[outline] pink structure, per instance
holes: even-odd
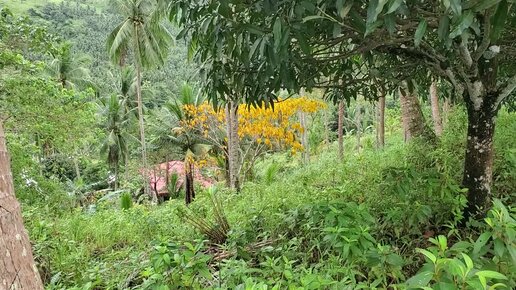
[[[157,193],[158,196],[165,196],[169,194],[167,186],[167,171],[170,179],[170,176],[175,172],[178,176],[178,180],[176,186],[178,189],[184,184],[185,172],[184,161],[171,161],[159,164],[150,169],[150,188]],[[196,167],[194,174],[194,181],[200,184],[204,187],[211,187],[215,182],[201,175],[200,171]]]

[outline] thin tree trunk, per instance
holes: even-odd
[[[306,122],[306,115],[303,111],[299,111],[298,113],[300,124],[302,128],[303,131],[301,137],[301,143],[303,147],[303,163],[308,164],[310,158],[309,153],[310,147],[309,149],[308,136],[308,130]]]
[[[416,95],[412,93],[407,90],[400,88],[400,104],[402,115],[403,124],[405,133],[405,141],[409,141],[412,137],[422,137],[432,142],[435,136],[426,125],[422,112],[419,101]]]
[[[378,108],[378,125],[377,130],[378,140],[378,144],[379,148],[383,148],[385,145],[385,95],[382,91],[382,95],[379,99]]]
[[[2,122],[0,120],[0,248],[1,252],[0,265],[0,289],[17,289],[36,290],[43,289],[43,285],[35,264],[28,235],[24,227],[19,203],[16,199],[14,192],[10,162],[10,158],[8,154],[5,139]]]
[[[339,160],[343,160],[344,153],[343,134],[344,111],[344,100],[339,101],[338,114],[338,150]]]
[[[73,157],[74,166],[76,174],[76,181],[82,180],[81,179],[81,175],[79,166],[78,161],[76,157]]]
[[[433,121],[434,125],[434,129],[435,133],[437,136],[441,136],[443,128],[442,127],[442,123],[441,116],[439,108],[439,100],[437,90],[437,84],[435,81],[431,83],[430,90],[430,97],[432,116]]]
[[[151,200],[153,203],[157,203],[157,195],[150,190],[148,171],[147,157],[145,137],[144,119],[143,110],[143,103],[141,93],[141,68],[137,61],[137,67],[136,71],[137,77],[136,86],[137,104],[139,123],[140,138],[142,155],[142,161],[144,184],[144,193],[151,196]]]
[[[323,119],[325,132],[324,137],[325,144],[328,145],[329,143],[329,130],[330,132],[328,121],[328,112],[326,109],[323,113]]]
[[[356,109],[355,119],[356,129],[356,133],[357,143],[356,148],[357,152],[360,152],[361,144],[361,140],[362,122],[362,117],[361,106],[357,106]]]
[[[226,106],[226,120],[227,134],[228,144],[227,148],[228,154],[229,172],[230,188],[239,191],[239,174],[238,170],[239,166],[239,156],[238,152],[239,148],[238,131],[238,116],[237,111],[238,105],[233,101],[229,101]]]
[[[195,197],[194,187],[193,184],[194,180],[193,176],[194,172],[193,161],[192,162],[190,155],[185,158],[185,201],[186,205],[190,204],[194,199]]]
[[[442,123],[443,128],[446,128],[448,122],[449,116],[451,109],[451,105],[450,98],[445,98],[443,106],[443,110]]]
[[[233,174],[233,189],[240,191],[240,183],[239,176],[240,178],[239,165],[241,161],[239,154],[239,148],[238,123],[238,105],[236,102],[232,102],[231,119],[231,149],[232,149],[231,153],[233,162],[233,166],[232,170]]]

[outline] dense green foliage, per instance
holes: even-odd
[[[378,0],[352,7],[353,1],[266,1],[256,7],[237,0],[215,1],[165,1],[127,0],[111,6],[107,0],[0,1],[0,120],[5,128],[12,166],[16,197],[22,204],[24,223],[31,240],[36,263],[46,289],[486,289],[516,289],[516,115],[509,101],[498,107],[493,144],[491,207],[484,218],[467,220],[464,216],[469,190],[463,186],[465,152],[472,105],[453,96],[458,89],[414,65],[403,73],[414,74],[406,89],[421,102],[419,110],[430,121],[431,115],[427,81],[437,81],[443,108],[444,133],[431,140],[417,137],[405,143],[400,100],[394,89],[406,87],[392,81],[392,72],[401,70],[399,61],[407,52],[399,52],[400,58],[365,54],[337,62],[307,58],[318,45],[323,58],[336,53],[344,55],[351,45],[345,45],[336,50],[324,46],[333,37],[350,37],[350,42],[367,42],[387,28],[395,16],[405,15],[408,1]],[[192,108],[220,108],[218,101],[228,99],[253,105],[269,103],[278,99],[301,100],[300,96],[324,105],[309,115],[297,110],[286,116],[271,110],[262,123],[287,124],[289,131],[241,138],[239,168],[245,168],[240,191],[228,189],[228,130],[224,114],[193,115]],[[443,32],[456,34],[449,41],[475,29],[478,21],[464,24],[470,14],[490,9],[513,11],[512,1],[475,1],[473,5],[461,7],[458,0],[449,0],[442,18],[453,23]],[[399,33],[415,33],[404,40],[418,53],[430,43],[443,51],[451,48],[426,27],[436,24],[417,19],[417,25]],[[386,98],[385,145],[380,147],[377,132],[379,125],[378,91]],[[346,99],[343,124],[344,158],[339,160],[337,100]],[[166,173],[165,186],[158,190],[157,181],[143,174],[147,168],[140,148],[147,146],[149,171]],[[275,134],[296,143],[306,133],[306,142],[297,153],[274,139]],[[513,68],[509,53],[500,70],[504,83]],[[195,200],[188,199],[187,178],[195,176]],[[143,187],[150,187],[159,197],[159,204],[153,204]],[[212,122],[215,133],[193,125]],[[487,24],[495,33],[505,18]],[[249,116],[243,129],[258,125]],[[326,87],[326,91],[305,92],[305,88]],[[348,25],[361,34],[344,35]],[[175,27],[162,12],[184,27]],[[168,161],[180,164],[169,172]],[[383,81],[375,67],[384,67]],[[169,43],[171,35],[177,36],[176,44]],[[303,128],[300,119],[306,117],[308,125]],[[347,86],[343,80],[361,82]],[[204,177],[210,186],[200,186]],[[6,4],[15,14],[1,8]]]
[[[354,153],[343,164],[334,162],[336,148],[331,146],[306,166],[300,166],[300,159],[281,154],[264,158],[257,166],[257,180],[245,184],[240,194],[221,191],[223,207],[231,229],[228,240],[222,248],[213,247],[203,234],[182,220],[183,205],[174,199],[157,208],[140,205],[121,211],[117,202],[100,203],[95,213],[73,210],[56,215],[52,208],[47,212],[38,207],[26,209],[25,216],[31,236],[36,244],[36,255],[51,278],[49,289],[67,288],[78,285],[105,288],[139,287],[151,288],[160,285],[180,287],[227,289],[264,289],[265,285],[283,288],[292,287],[308,289],[355,289],[360,286],[383,288],[397,283],[402,289],[418,280],[421,286],[442,283],[455,283],[460,286],[463,280],[474,286],[481,282],[479,270],[499,272],[507,277],[500,280],[500,274],[485,273],[487,284],[504,283],[510,288],[515,286],[514,251],[515,211],[501,204],[514,204],[514,132],[515,114],[502,113],[496,140],[497,195],[503,202],[498,202],[486,221],[462,231],[457,225],[465,199],[459,188],[463,126],[448,128],[437,149],[423,144],[402,145],[399,130],[392,128],[389,147],[382,151],[367,150],[360,154]],[[207,192],[201,192],[201,197],[192,204],[191,211],[212,220],[210,198]],[[463,110],[457,109],[452,118],[465,118]],[[271,181],[269,166],[279,164]],[[459,267],[471,267],[468,275],[460,273]],[[345,145],[352,149],[355,140],[351,139]]]

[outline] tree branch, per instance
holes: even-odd
[[[513,77],[508,80],[506,85],[502,90],[498,96],[495,102],[495,107],[493,108],[497,108],[503,100],[511,94],[516,88],[516,75],[513,76]]]

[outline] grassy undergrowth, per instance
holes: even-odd
[[[464,289],[481,289],[501,283],[504,290],[516,286],[516,229],[515,218],[516,116],[503,111],[497,123],[494,195],[500,200],[486,222],[472,225],[465,230],[458,227],[465,200],[460,184],[464,142],[464,127],[448,127],[436,147],[416,141],[409,145],[402,144],[401,134],[390,136],[386,149],[363,148],[359,154],[353,150],[354,140],[347,140],[345,161],[338,162],[336,143],[317,151],[309,164],[303,165],[298,157],[279,154],[268,156],[256,165],[256,180],[246,183],[239,194],[222,189],[217,192],[231,229],[224,245],[213,245],[180,216],[184,208],[182,200],[172,200],[159,206],[136,205],[126,210],[119,209],[118,204],[101,204],[91,213],[79,208],[63,209],[57,214],[41,205],[24,207],[24,214],[41,271],[46,276],[47,289],[231,289],[402,289],[427,286],[436,289],[458,289],[456,285],[464,285]],[[209,194],[202,190],[190,208],[196,215],[211,218],[212,210]],[[452,118],[463,119],[465,115],[457,111]],[[457,119],[448,124],[465,124]]]

